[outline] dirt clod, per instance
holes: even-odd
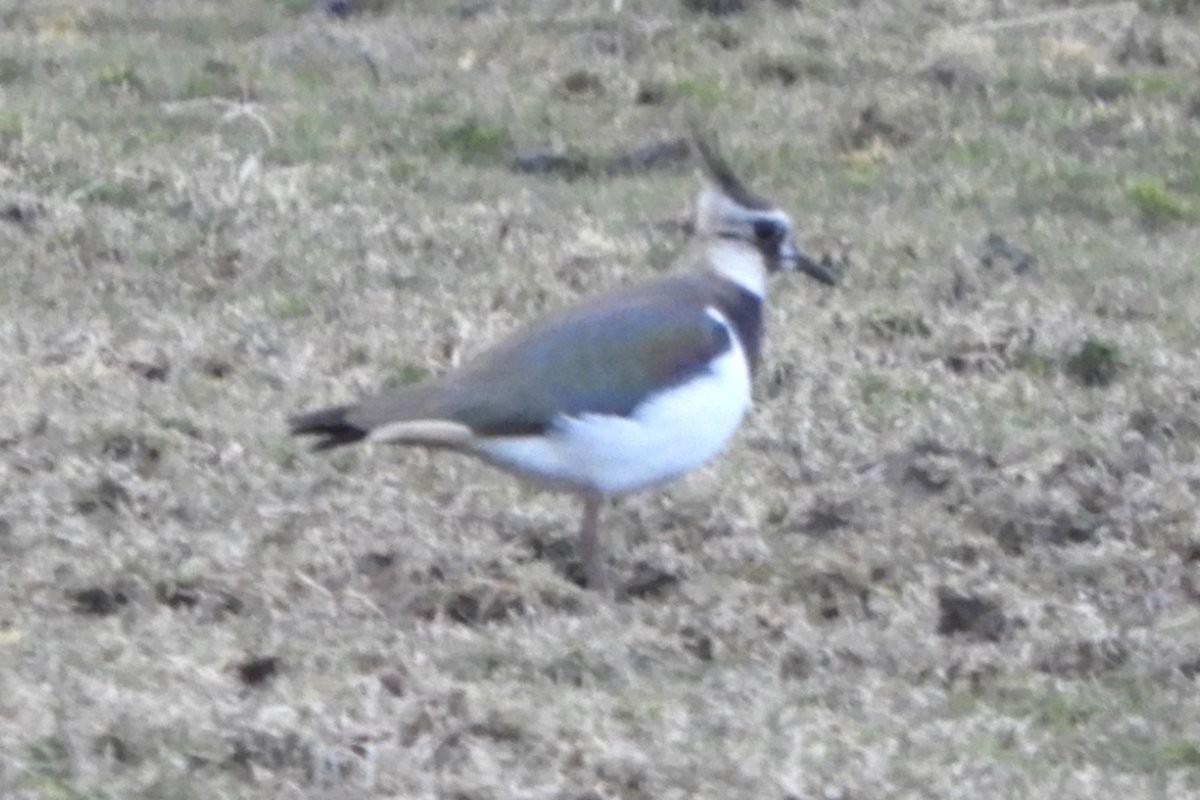
[[[859,114],[854,124],[842,142],[843,150],[848,151],[862,151],[882,143],[892,147],[900,147],[909,143],[915,137],[902,124],[894,120],[876,101],[865,107]]]
[[[780,677],[785,680],[801,681],[810,677],[814,670],[813,658],[803,647],[792,647],[781,657],[779,669]]]
[[[620,597],[627,599],[645,599],[663,596],[670,589],[680,582],[681,576],[678,572],[654,563],[639,560],[633,567],[633,574],[623,582],[618,593]]]
[[[824,570],[801,577],[796,584],[796,589],[813,617],[824,622],[832,622],[850,619],[866,619],[872,616],[871,603],[872,589],[856,578],[838,571]]]
[[[1093,387],[1105,387],[1111,385],[1126,365],[1120,345],[1111,340],[1088,338],[1068,358],[1065,366],[1066,372],[1084,386]]]
[[[255,687],[261,686],[278,673],[282,666],[282,660],[276,656],[251,656],[237,665],[237,671],[239,679],[248,686]]]
[[[834,533],[849,526],[852,520],[852,507],[850,503],[824,503],[809,510],[799,525],[799,530],[808,535],[818,538],[828,537]]]
[[[581,177],[590,171],[590,166],[587,160],[583,157],[560,153],[537,151],[528,151],[516,154],[512,166],[513,170],[518,173],[533,175],[558,176],[570,179]]]
[[[81,514],[90,515],[102,510],[109,512],[116,512],[129,504],[131,497],[129,493],[122,484],[110,477],[104,475],[94,485],[80,492],[76,497],[74,504],[75,509]]]
[[[98,616],[108,616],[114,614],[129,603],[129,598],[123,589],[96,586],[69,592],[68,597],[73,602],[76,613]]]
[[[715,650],[714,640],[712,636],[692,626],[684,626],[680,631],[683,647],[701,661],[708,662],[713,661]]]
[[[200,604],[202,596],[199,590],[194,585],[173,583],[164,581],[157,584],[155,588],[155,594],[158,601],[175,610],[192,609]]]
[[[691,147],[685,139],[672,139],[645,144],[624,152],[613,155],[604,166],[604,171],[610,174],[627,174],[643,172],[655,169],[673,168],[687,162],[691,153]]]
[[[133,372],[147,381],[158,382],[166,381],[170,373],[170,364],[165,353],[159,349],[151,360],[144,360],[132,359],[127,362],[127,367]]]
[[[960,594],[948,589],[941,589],[938,593],[939,617],[936,633],[943,636],[963,636],[974,641],[1000,641],[1009,629],[1009,621],[1002,611],[999,603],[994,600],[971,595]]]
[[[1035,657],[1035,666],[1038,670],[1052,674],[1081,677],[1094,676],[1119,669],[1127,662],[1130,654],[1128,645],[1118,638],[1111,637],[1095,640],[1087,640],[1057,643]]]
[[[1022,274],[1029,272],[1036,263],[1036,258],[1030,250],[1011,242],[999,233],[990,232],[979,246],[979,258],[982,265],[989,268],[1005,264],[1013,273]]]
[[[682,5],[686,10],[696,13],[702,13],[714,16],[724,16],[739,13],[746,10],[748,5],[748,0],[681,0]]]

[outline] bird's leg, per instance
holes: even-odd
[[[579,539],[579,550],[587,587],[596,590],[603,590],[607,588],[607,580],[599,540],[599,516],[603,497],[595,493],[588,493],[583,496],[584,502],[584,510]]]

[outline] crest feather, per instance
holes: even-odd
[[[695,112],[689,110],[687,117],[688,128],[707,175],[720,191],[728,197],[748,209],[767,210],[774,208],[772,204],[748,188],[734,171],[719,149],[717,138],[715,133],[705,128]]]

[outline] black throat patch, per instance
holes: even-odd
[[[714,303],[725,317],[730,321],[745,352],[752,374],[756,373],[761,354],[761,345],[763,330],[763,299],[752,292],[731,281],[724,281],[720,291],[714,296]]]

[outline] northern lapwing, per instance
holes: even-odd
[[[752,377],[759,361],[768,273],[796,269],[827,285],[836,282],[833,274],[799,250],[788,215],[745,186],[709,140],[697,133],[695,140],[709,179],[699,195],[693,227],[698,253],[679,271],[595,297],[534,323],[441,377],[343,405],[292,417],[291,433],[319,437],[314,449],[323,450],[364,440],[465,452],[542,486],[574,493],[584,501],[578,549],[588,587],[606,586],[599,536],[599,515],[604,501],[675,479],[712,459],[735,433],[750,405]]]

